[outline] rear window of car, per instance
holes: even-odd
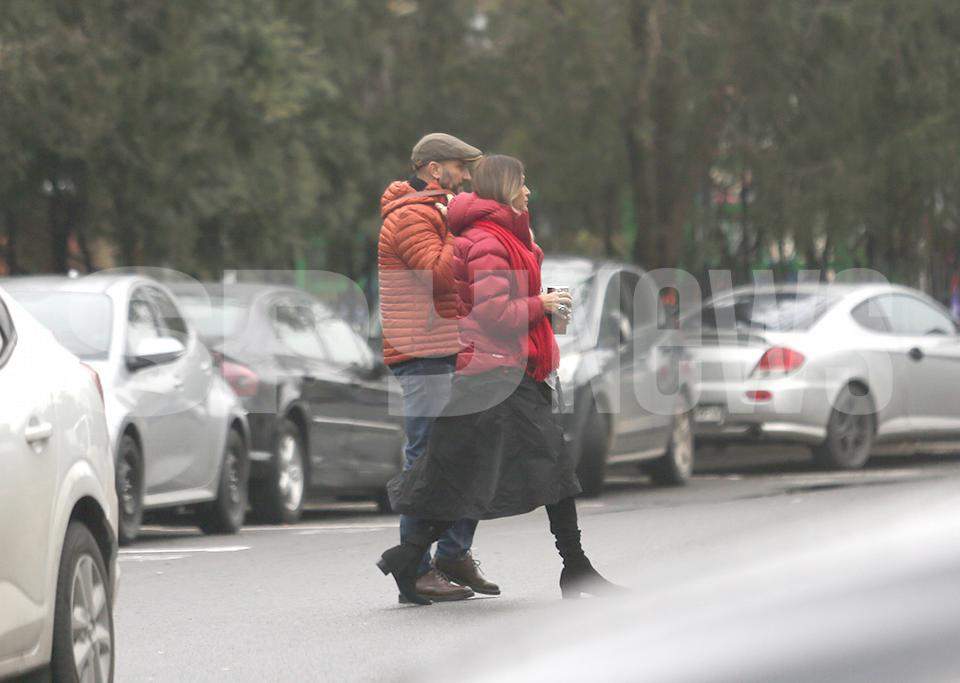
[[[837,298],[824,293],[777,292],[773,293],[745,293],[706,303],[701,309],[700,315],[694,315],[684,320],[683,329],[691,329],[745,331],[775,331],[779,332],[808,330],[835,302]]]
[[[196,329],[200,337],[206,339],[227,339],[240,333],[246,324],[249,308],[247,302],[237,299],[214,297],[208,299],[201,297],[187,297],[179,296],[178,300],[182,311],[184,315]]]
[[[13,296],[25,309],[52,332],[60,344],[83,360],[104,360],[108,356],[112,333],[113,311],[111,299],[106,294],[56,291],[49,292],[27,291],[19,292],[13,291]]]

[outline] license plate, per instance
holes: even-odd
[[[700,423],[719,423],[723,422],[725,413],[723,406],[700,406],[694,409],[694,421]]]

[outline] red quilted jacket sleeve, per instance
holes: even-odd
[[[506,336],[520,333],[527,330],[544,316],[543,305],[537,293],[532,296],[517,296],[517,291],[524,291],[526,284],[526,274],[519,275],[521,289],[514,286],[517,277],[512,273],[506,250],[495,237],[484,237],[469,246],[465,255],[466,275],[472,302],[471,318],[489,332],[495,332]]]

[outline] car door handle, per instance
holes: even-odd
[[[183,389],[184,385],[184,380],[180,377],[173,377],[173,385],[174,389],[179,390]]]
[[[49,440],[53,434],[53,425],[49,422],[40,422],[34,417],[24,430],[24,435],[27,442],[32,444]]]
[[[918,347],[914,347],[909,350],[908,354],[911,359],[915,361],[919,361],[923,359],[925,353]]]

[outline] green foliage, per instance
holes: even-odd
[[[380,194],[387,181],[407,174],[409,149],[419,136],[434,129],[452,132],[489,151],[515,154],[526,163],[538,237],[549,249],[625,257],[648,267],[731,268],[744,280],[753,267],[871,267],[941,293],[956,263],[957,222],[960,217],[960,5],[929,0],[772,1],[766,0],[455,0],[206,0],[178,4],[159,0],[5,0],[0,23],[0,226],[8,265],[19,272],[148,263],[215,277],[225,268],[329,268],[359,279],[374,270]]]

